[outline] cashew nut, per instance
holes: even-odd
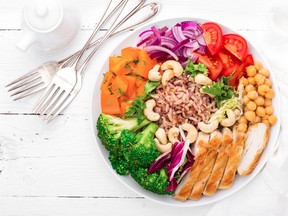
[[[207,133],[211,133],[218,128],[219,123],[218,120],[216,120],[212,121],[213,122],[207,124],[203,122],[199,122],[198,125],[198,127],[202,132]]]
[[[234,108],[234,112],[233,110],[235,117],[235,119],[238,120],[242,114],[242,111],[240,109],[236,108],[235,110]]]
[[[158,64],[154,66],[148,73],[148,79],[151,81],[160,81],[162,76],[159,71],[160,65],[159,66]]]
[[[187,123],[185,123],[180,126],[183,130],[187,131],[186,139],[187,139],[191,142],[189,143],[194,143],[196,140],[198,136],[198,132],[196,128],[191,124]]]
[[[161,144],[166,145],[168,143],[166,133],[164,129],[162,128],[158,128],[156,132],[155,131],[155,135],[160,142]]]
[[[176,142],[179,142],[178,138],[179,134],[180,133],[179,128],[173,127],[168,131],[168,137],[169,141],[173,144]]]
[[[172,144],[170,143],[169,143],[165,145],[161,144],[159,140],[156,138],[154,138],[156,144],[156,148],[159,152],[164,153],[168,151],[172,148]]]
[[[178,62],[174,60],[169,60],[165,62],[161,65],[161,69],[166,71],[168,69],[172,69],[175,76],[177,77],[181,76],[183,72],[183,68],[181,64]]]
[[[212,80],[208,77],[203,74],[197,74],[195,77],[195,83],[201,85],[212,85]]]
[[[233,125],[234,124],[236,120],[235,115],[232,109],[228,109],[226,112],[227,118],[226,118],[222,120],[221,120],[220,124],[225,127],[229,127]]]
[[[150,100],[145,101],[146,107],[143,111],[144,114],[148,120],[153,121],[158,121],[160,119],[160,115],[159,114],[154,112],[153,109],[156,105],[156,103],[154,99],[150,99]]]
[[[169,80],[170,80],[174,77],[174,73],[173,70],[169,69],[165,71],[162,76],[162,85],[165,86],[166,86]]]

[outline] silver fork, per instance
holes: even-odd
[[[46,62],[30,72],[16,79],[5,86],[9,88],[7,92],[11,92],[11,97],[15,96],[14,100],[18,100],[25,97],[44,89],[48,86],[52,79],[58,71],[64,67],[75,57],[80,54],[81,50],[58,62],[52,61]],[[125,0],[120,1],[104,21],[104,18],[111,5],[112,0],[110,0],[96,28],[91,36],[88,41],[92,41],[95,35],[103,25],[110,18],[125,2]],[[100,41],[98,40],[86,47],[88,49],[95,45]],[[94,36],[92,37],[93,33]]]
[[[53,106],[56,103],[61,100],[66,98],[73,89],[77,81],[77,77],[76,75],[78,70],[77,68],[79,62],[87,47],[98,31],[94,31],[77,57],[73,62],[71,66],[67,66],[58,71],[53,78],[33,110],[34,113],[42,115],[49,111]],[[107,32],[101,39],[100,41],[94,49],[98,49],[99,46],[113,33],[110,28]],[[126,5],[129,0],[124,0],[124,5],[120,10],[120,11],[114,19],[112,23],[112,27],[114,25],[121,14]]]

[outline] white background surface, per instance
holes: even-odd
[[[89,121],[89,104],[96,75],[111,50],[124,35],[111,40],[104,45],[97,55],[89,65],[83,81],[84,85],[80,93],[65,112],[52,123],[47,124],[31,113],[33,106],[40,94],[15,102],[10,98],[4,87],[8,82],[48,60],[59,60],[82,46],[92,31],[103,7],[101,0],[62,1],[78,8],[81,19],[81,31],[69,47],[57,52],[45,53],[34,48],[25,53],[18,51],[15,46],[21,34],[21,11],[26,1],[20,0],[0,0],[0,167],[0,215],[30,215],[126,215],[193,215],[201,216],[206,214],[213,205],[196,208],[173,208],[154,203],[132,192],[124,186],[109,172],[101,158],[93,141]],[[174,17],[196,17],[208,19],[221,23],[237,31],[258,48],[261,48],[263,36],[266,30],[267,12],[270,0],[244,0],[240,1],[230,0],[162,0],[162,8],[160,13],[153,21]],[[245,203],[250,189],[255,188],[263,189],[269,187],[262,181],[261,174],[241,191],[233,195],[235,201],[239,202],[243,201],[244,205],[256,204],[260,198],[251,194],[250,201]],[[277,201],[288,205],[288,199],[281,199],[267,189],[265,193],[271,204],[268,208],[273,212],[273,206]],[[286,215],[286,210],[282,209],[282,215]],[[231,206],[238,204],[230,202]]]

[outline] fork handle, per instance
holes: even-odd
[[[84,46],[80,51],[80,52],[77,56],[73,61],[71,64],[72,64],[72,67],[76,68],[76,66],[79,61],[83,55],[90,43],[93,39],[100,29],[111,17],[115,12],[121,8],[121,6],[128,0],[121,0],[113,9],[108,15],[105,19],[105,17],[110,7],[113,0],[110,0],[107,7],[106,8],[103,15],[102,16],[95,29]]]
[[[137,12],[138,12],[145,2],[145,0],[143,0],[135,6],[128,14],[117,23],[115,22],[117,21],[116,19],[112,26],[100,40],[99,42],[89,55],[84,61],[78,70],[81,75],[84,71],[86,66],[89,61],[93,56],[105,40],[109,38],[115,31],[131,17]]]
[[[116,35],[117,35],[126,31],[133,29],[146,22],[155,16],[159,11],[159,2],[157,3],[153,2],[155,3],[150,3],[146,4],[140,8],[139,8],[137,12],[149,6],[150,6],[153,13],[151,15],[144,19],[139,22],[139,21],[127,27],[117,31],[110,35],[110,37]],[[61,67],[68,64],[79,54],[81,50],[79,50],[71,55],[59,61],[59,63],[58,63],[60,66]],[[89,45],[86,50],[88,50],[95,46],[100,42],[101,38],[98,38],[97,40],[89,44]]]

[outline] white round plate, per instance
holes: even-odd
[[[104,73],[108,70],[108,59],[106,60],[101,70],[99,71],[97,79],[95,81],[95,85],[90,106],[90,110],[91,116],[90,115],[92,133],[99,150],[109,170],[127,187],[148,199],[155,201],[159,203],[172,206],[187,207],[199,206],[209,204],[220,200],[233,194],[242,188],[256,176],[263,167],[267,161],[269,156],[274,150],[280,127],[280,109],[279,94],[275,79],[272,72],[270,76],[273,83],[273,88],[275,91],[275,97],[273,100],[273,105],[275,110],[275,114],[278,118],[278,123],[271,128],[270,137],[266,148],[258,164],[252,174],[243,177],[239,176],[236,176],[233,186],[229,189],[223,190],[218,190],[215,195],[210,197],[204,196],[198,201],[187,200],[186,202],[182,202],[175,200],[172,196],[166,195],[158,195],[145,190],[140,186],[129,176],[120,176],[113,170],[110,164],[107,151],[97,136],[97,132],[96,125],[97,119],[101,112],[100,101],[100,88]],[[121,49],[130,46],[135,46],[139,40],[138,35],[143,31],[149,29],[154,25],[159,28],[165,26],[172,27],[178,22],[189,20],[196,21],[200,23],[208,22],[208,20],[193,18],[178,18],[176,19],[168,19],[149,24],[141,28],[134,31],[123,40],[114,50],[111,54],[111,56],[118,55],[120,54]],[[265,59],[255,47],[248,42],[250,52],[253,56],[254,60],[260,61],[264,67],[270,69]],[[224,33],[238,33],[233,30],[220,24]]]

